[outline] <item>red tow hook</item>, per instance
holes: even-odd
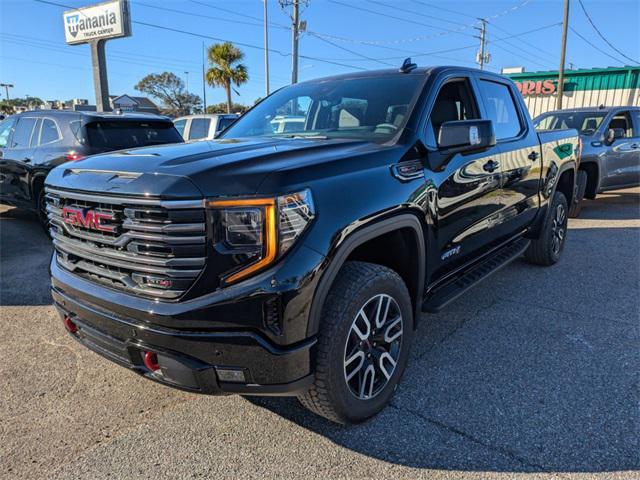
[[[157,354],[149,351],[145,351],[143,355],[143,361],[145,366],[152,372],[154,372],[160,369],[160,366],[158,362]]]
[[[63,319],[63,323],[65,327],[68,332],[75,335],[77,333],[78,329],[77,325],[74,323],[70,316],[66,315]]]

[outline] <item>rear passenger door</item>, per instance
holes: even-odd
[[[434,268],[431,273],[430,284],[438,280],[485,252],[490,248],[495,235],[493,231],[496,219],[502,207],[500,203],[500,171],[497,166],[499,151],[495,146],[484,151],[472,153],[454,153],[441,168],[427,172],[426,177],[429,181],[433,180],[437,189],[437,197],[435,201],[435,224],[434,233],[437,249],[429,249],[429,262]],[[438,141],[440,127],[446,122],[464,120],[479,119],[481,115],[480,105],[471,79],[464,76],[455,76],[447,79],[439,86],[437,96],[429,114],[426,136],[426,143],[431,155],[440,155]]]
[[[540,202],[539,195],[541,172],[540,144],[538,136],[525,115],[526,108],[513,84],[508,80],[503,81],[493,76],[483,76],[479,74],[476,80],[484,108],[483,117],[492,120],[496,136],[496,144],[499,150],[497,159],[502,177],[501,200],[503,209],[497,221],[496,235],[504,239],[520,233],[530,225],[536,216]]]
[[[605,174],[601,184],[602,187],[609,188],[620,186],[634,185],[638,183],[640,172],[640,132],[637,124],[638,120],[636,111],[636,124],[634,125],[632,118],[631,111],[626,110],[616,112],[609,121],[604,131],[606,137],[608,129],[622,129],[624,132],[624,137],[615,139],[612,144],[605,144],[604,167]]]

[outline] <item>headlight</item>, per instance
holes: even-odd
[[[244,278],[264,268],[272,263],[280,256],[287,252],[303,232],[314,217],[315,213],[310,190],[284,195],[276,198],[253,198],[210,200],[207,205],[214,210],[214,242],[220,245],[223,252],[234,256],[237,265],[223,276],[224,283],[229,284]]]

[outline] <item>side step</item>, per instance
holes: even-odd
[[[436,313],[463,293],[523,254],[531,242],[523,237],[499,249],[487,258],[459,276],[436,288],[423,303],[422,308],[424,312]]]

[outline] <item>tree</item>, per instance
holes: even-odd
[[[228,106],[226,102],[223,102],[207,106],[207,113],[211,114],[220,113],[228,113]],[[246,111],[250,107],[237,103],[232,103],[232,113],[240,113]]]
[[[248,81],[248,75],[246,66],[240,62],[244,57],[243,52],[236,47],[230,42],[225,42],[212,45],[208,48],[207,55],[208,61],[211,66],[206,73],[206,79],[208,84],[213,87],[218,86],[225,88],[227,99],[227,113],[231,113],[233,107],[231,95],[231,84],[238,86]]]
[[[186,91],[182,79],[170,72],[164,72],[157,74],[150,74],[146,76],[136,84],[134,88],[139,91],[147,94],[161,101],[165,107],[166,113],[178,116],[183,115],[187,115],[194,111],[201,109],[201,98]]]

